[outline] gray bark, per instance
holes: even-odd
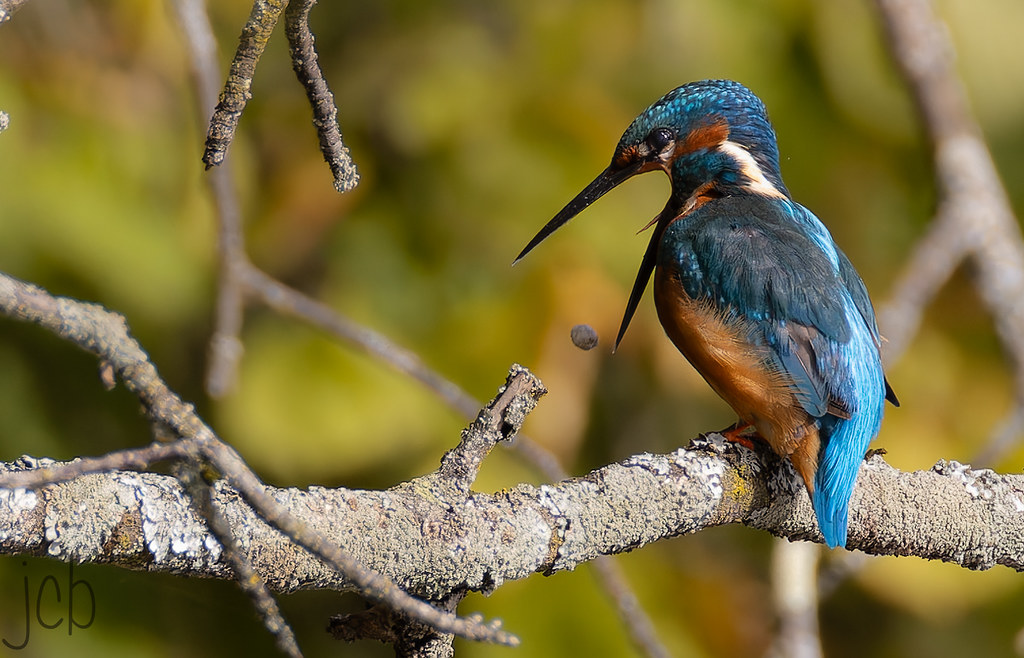
[[[742,523],[793,540],[820,540],[806,492],[785,461],[722,442],[714,435],[668,455],[641,454],[582,476],[538,487],[523,484],[492,494],[460,490],[433,473],[384,491],[321,488],[267,490],[296,518],[411,593],[436,600],[459,588],[488,591],[510,580],[571,569],[598,556],[632,550],[654,541],[728,523]],[[5,554],[34,553],[67,561],[111,563],[127,568],[167,572],[196,577],[231,578],[220,547],[191,508],[177,480],[163,475],[120,471],[88,475],[35,490],[0,490],[0,550]],[[863,464],[850,511],[850,547],[879,555],[910,555],[952,562],[971,569],[987,569],[999,564],[1018,570],[1024,569],[1024,476],[998,474],[943,460],[927,471],[901,472],[874,455]],[[345,579],[266,524],[226,485],[219,483],[214,494],[249,560],[274,590],[353,589]],[[24,457],[0,470],[28,470],[54,462]]]

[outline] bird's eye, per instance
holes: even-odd
[[[648,136],[646,142],[653,153],[659,153],[674,141],[674,136],[671,130],[664,128],[660,128],[651,132]]]

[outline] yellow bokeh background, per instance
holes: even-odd
[[[610,350],[647,236],[633,234],[661,209],[669,187],[660,176],[641,177],[607,195],[513,269],[508,265],[530,237],[602,168],[631,118],[666,91],[689,80],[722,76],[743,81],[765,100],[778,132],[784,177],[795,198],[818,214],[859,269],[877,305],[883,304],[936,206],[929,147],[905,87],[889,58],[873,4],[855,0],[426,3],[388,0],[374,3],[321,3],[311,14],[321,61],[339,105],[341,127],[363,178],[358,189],[344,196],[335,193],[279,28],[259,64],[250,102],[229,155],[242,204],[249,254],[264,270],[419,354],[426,363],[483,401],[491,397],[513,361],[529,366],[551,390],[527,423],[526,433],[555,452],[574,475],[642,451],[668,451],[733,421],[731,413],[672,348],[645,298],[618,352]],[[216,285],[216,224],[200,158],[207,117],[196,108],[182,34],[167,3],[32,1],[0,28],[0,107],[12,121],[0,138],[0,270],[61,294],[95,301],[123,313],[163,375],[269,483],[383,488],[431,470],[457,439],[464,420],[416,382],[306,326],[255,307],[247,312],[238,388],[221,400],[207,399],[202,386]],[[1001,567],[984,574],[910,558],[871,560],[821,603],[822,641],[828,656],[1011,655],[1024,621],[1021,577]],[[1011,408],[1011,372],[967,269],[962,267],[930,307],[915,342],[888,374],[904,406],[890,411],[877,445],[899,469],[927,469],[940,458],[972,462]],[[762,532],[730,526],[649,546],[618,558],[673,656],[762,655],[775,633],[768,569],[772,541]],[[147,443],[148,429],[129,393],[102,391],[92,358],[30,327],[0,321],[0,460],[30,454],[67,458]],[[277,655],[238,587],[82,566],[99,597],[97,623],[73,636],[38,629],[29,650],[40,655]],[[957,50],[957,63],[1015,208],[1024,207],[1024,59],[1018,55],[1024,5],[1012,0],[976,3],[937,1]],[[505,584],[489,597],[472,595],[460,611],[499,616],[524,640],[523,656],[635,654],[587,565],[572,573]],[[335,646],[322,630],[329,615],[361,606],[353,597],[301,592],[282,601],[308,655],[389,655],[378,645]],[[39,559],[0,559],[0,620],[21,620],[22,583],[64,573],[65,565]],[[499,450],[487,461],[476,487],[487,491],[543,479],[511,453]],[[238,0],[209,4],[224,72],[249,8]],[[583,353],[570,344],[569,329],[590,323],[601,337],[598,349]],[[459,656],[513,655],[514,650],[457,642]],[[1019,472],[1020,442],[997,462],[975,465]]]

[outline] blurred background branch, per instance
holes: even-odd
[[[963,263],[969,259],[974,287],[992,317],[1002,346],[1012,366],[1012,407],[989,433],[989,439],[969,452],[974,464],[986,465],[1000,462],[1015,448],[1024,429],[1024,247],[1020,227],[975,114],[970,107],[967,91],[956,67],[956,52],[949,29],[929,0],[876,0],[878,15],[887,40],[889,53],[901,72],[931,144],[938,207],[927,231],[918,240],[894,285],[891,296],[879,310],[879,323],[887,340],[883,353],[890,367],[905,354],[920,329],[927,310]],[[867,566],[865,556],[849,555],[831,563],[820,584],[823,597],[833,593],[838,584]]]
[[[932,224],[912,253],[888,303],[882,310],[880,323],[890,342],[887,356],[890,362],[901,356],[916,333],[924,310],[964,258],[970,257],[978,294],[984,300],[1014,371],[1013,407],[985,446],[976,452],[976,460],[984,465],[1005,456],[1024,430],[1024,247],[1020,227],[955,67],[955,52],[947,26],[936,16],[931,0],[876,0],[893,58],[904,76],[932,144],[939,207]]]

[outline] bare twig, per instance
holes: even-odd
[[[33,488],[48,484],[54,484],[72,480],[88,474],[109,472],[115,470],[145,470],[160,462],[195,457],[199,454],[194,445],[186,440],[172,443],[154,443],[145,447],[112,452],[99,457],[87,457],[68,462],[56,462],[52,460],[33,460],[30,470],[11,472],[5,475],[4,486],[11,488]]]
[[[383,335],[351,320],[325,304],[281,283],[254,267],[246,269],[245,278],[249,294],[270,308],[283,315],[307,322],[418,381],[437,394],[451,407],[468,418],[474,417],[479,407],[478,402],[456,385],[428,367],[415,353],[396,344]]]
[[[654,625],[642,606],[614,556],[604,555],[593,560],[592,566],[601,588],[608,596],[619,616],[625,623],[630,639],[641,654],[650,658],[669,658],[670,654],[660,639]]]
[[[233,390],[236,382],[239,364],[243,353],[243,346],[240,336],[244,319],[245,290],[242,280],[244,267],[248,264],[241,235],[241,217],[237,197],[233,186],[229,166],[225,164],[213,172],[209,180],[216,204],[219,220],[218,234],[219,246],[218,250],[220,275],[217,281],[217,297],[214,329],[210,341],[206,377],[206,390],[211,397],[217,398],[226,395]]]
[[[1024,403],[1018,402],[1015,406],[996,427],[989,439],[974,456],[974,461],[985,464],[989,464],[999,461],[1010,452],[1024,431]]]
[[[271,34],[287,4],[287,0],[255,0],[249,17],[241,33],[239,46],[232,61],[227,80],[209,126],[203,160],[207,169],[221,164],[232,141],[241,115],[251,95],[251,88],[256,65],[263,53]]]
[[[348,150],[343,141],[337,119],[337,107],[320,68],[314,45],[314,38],[308,26],[308,16],[316,0],[295,0],[290,6],[286,0],[256,0],[242,34],[224,89],[210,123],[203,160],[208,169],[222,163],[236,130],[239,119],[251,95],[250,89],[255,71],[255,66],[262,54],[273,30],[287,6],[285,22],[294,70],[300,82],[305,88],[311,105],[323,155],[333,174],[335,188],[340,192],[349,191],[358,184],[359,176]]]
[[[818,579],[818,599],[827,599],[849,578],[858,574],[874,557],[863,553],[847,551],[833,555],[833,559],[829,560],[827,568],[821,570]]]
[[[300,82],[304,87],[314,114],[313,121],[318,133],[321,151],[333,174],[335,190],[343,193],[351,190],[358,184],[359,176],[348,149],[344,144],[337,118],[337,106],[319,64],[313,35],[308,24],[310,11],[317,0],[291,0],[285,14],[285,30],[289,43],[293,68]]]
[[[500,441],[510,441],[518,432],[527,415],[531,412],[538,399],[547,392],[539,380],[524,368],[517,364],[512,367],[505,385],[487,407],[463,433],[460,443],[444,455],[436,475],[463,493],[469,493],[483,460]]]
[[[302,654],[291,626],[286,622],[275,599],[264,581],[240,547],[228,521],[214,500],[211,484],[202,479],[198,462],[180,462],[175,465],[176,476],[188,493],[193,507],[204,519],[212,534],[224,549],[221,554],[230,566],[236,581],[250,598],[264,625],[274,637],[279,648],[284,654],[293,658],[301,658]]]
[[[898,279],[889,299],[879,310],[879,324],[883,329],[886,340],[884,344],[884,359],[887,364],[897,362],[910,345],[920,326],[925,310],[968,253],[968,243],[960,233],[961,229],[955,217],[948,212],[940,212],[935,218],[929,231],[918,242],[903,269],[903,273]]]

